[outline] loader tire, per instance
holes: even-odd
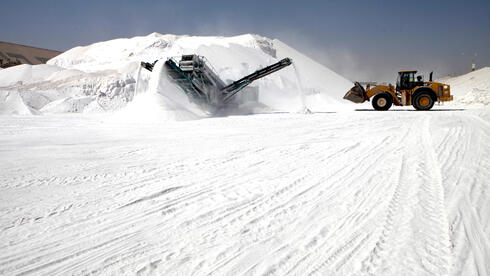
[[[375,95],[372,102],[372,105],[375,110],[383,111],[387,110],[392,106],[393,100],[392,96],[388,93],[387,92],[383,92]]]
[[[415,97],[412,104],[416,110],[429,110],[433,107],[434,103],[434,101],[430,94],[425,92],[422,92],[415,96]]]

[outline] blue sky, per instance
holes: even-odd
[[[59,50],[66,50],[72,47],[115,38],[149,34],[153,32],[198,35],[234,35],[246,33],[254,33],[273,38],[278,38],[352,80],[392,80],[399,69],[417,69],[424,73],[434,70],[436,76],[469,72],[473,57],[479,67],[490,66],[490,1],[368,1],[263,1],[211,1],[58,1],[54,0],[36,1],[18,1],[2,0],[2,15],[0,19],[0,40]]]

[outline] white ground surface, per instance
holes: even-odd
[[[0,122],[0,275],[142,274],[171,275],[337,275],[354,274],[392,275],[489,275],[490,191],[490,108],[481,109],[460,109],[417,112],[410,108],[385,112],[360,111],[304,115],[282,113],[216,118],[160,124],[123,124],[90,115],[2,116]]]
[[[0,275],[73,275],[86,274],[135,275],[365,275],[490,275],[490,107],[490,68],[443,80],[450,85],[455,101],[430,112],[416,112],[411,108],[394,108],[387,112],[373,112],[369,103],[354,105],[341,99],[353,83],[278,40],[252,35],[229,37],[196,37],[154,34],[148,36],[113,40],[75,48],[49,61],[48,65],[22,65],[0,71]],[[190,53],[204,54],[223,80],[230,81],[289,56],[295,64],[253,83],[259,88],[259,103],[244,103],[235,113],[256,115],[212,118],[188,100],[178,88],[161,75],[161,60],[152,73],[137,70],[140,62]]]

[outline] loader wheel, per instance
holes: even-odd
[[[389,94],[385,92],[383,92],[375,95],[372,102],[372,105],[375,110],[387,110],[392,106],[393,100],[392,96]]]
[[[413,101],[413,105],[416,110],[429,110],[433,107],[434,103],[434,101],[429,93],[420,93],[415,97]]]

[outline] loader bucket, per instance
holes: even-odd
[[[354,82],[355,86],[351,88],[352,89],[348,91],[343,98],[347,100],[349,100],[355,103],[362,103],[366,101],[368,99],[366,93],[365,89],[357,82]]]

